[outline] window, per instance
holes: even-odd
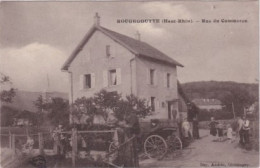
[[[154,85],[154,81],[155,71],[154,69],[150,69],[150,84],[153,85]]]
[[[117,85],[117,78],[116,69],[112,69],[114,70],[110,70],[109,73],[109,85]]]
[[[170,73],[167,73],[167,78],[166,76],[167,80],[167,88],[170,88],[170,82],[171,84],[170,80],[170,76],[171,77]]]
[[[155,111],[155,97],[151,97],[151,110],[154,111]]]
[[[94,88],[95,86],[95,74],[93,73],[89,73],[91,74],[86,74],[80,75],[80,79],[79,84],[80,90],[85,89]]]
[[[91,75],[89,74],[85,74],[87,75],[84,75],[85,80],[85,84],[84,88],[91,88]]]
[[[106,87],[110,86],[119,85],[121,84],[121,68],[115,68],[117,69],[105,70],[103,72],[103,86]]]
[[[109,57],[110,57],[111,54],[110,49],[110,45],[106,45],[106,56]]]

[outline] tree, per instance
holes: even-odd
[[[37,119],[37,125],[38,127],[41,122],[42,124],[44,119],[44,115],[43,113],[45,109],[46,111],[48,104],[47,106],[46,101],[45,103],[41,94],[34,103],[34,104],[37,108],[38,109],[37,114],[38,112]]]
[[[14,88],[9,88],[11,89],[3,90],[0,92],[0,97],[2,102],[11,103],[12,103],[12,101],[14,97],[16,94],[16,93]],[[3,87],[3,85],[7,84],[11,84],[11,82],[10,77],[7,76],[2,73],[0,73],[1,76],[0,81],[1,87]]]
[[[105,90],[101,90],[92,97],[91,98],[87,98],[83,97],[76,100],[75,99],[73,114],[72,112],[73,117],[80,118],[83,113],[87,115],[92,119],[94,115],[99,114],[106,118],[109,110],[113,110],[114,111],[117,118],[121,120],[130,113],[134,112],[140,117],[144,117],[150,114],[151,114],[151,109],[145,99],[141,99],[133,95],[129,95],[124,98],[126,99],[123,99],[121,95],[116,92],[108,92]]]
[[[52,98],[51,102],[48,102],[46,108],[47,106],[47,112],[48,110],[47,117],[51,123],[52,124],[54,125],[57,124],[67,125],[69,122],[69,104],[68,100],[65,100],[61,98],[57,97],[53,98]]]
[[[47,120],[51,122],[50,123],[54,125],[61,124],[65,125],[69,123],[69,104],[68,100],[64,100],[63,98],[55,97],[53,98],[49,101],[45,101],[42,96],[41,94],[34,103],[34,104],[38,109],[38,123],[42,123],[45,117],[47,117]]]

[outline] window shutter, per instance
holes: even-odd
[[[91,73],[91,88],[94,88],[95,86],[95,74],[93,73]]]
[[[157,86],[158,84],[158,71],[156,70],[154,70],[154,85]]]
[[[84,89],[84,75],[80,75],[79,82],[79,89],[82,90]]]
[[[111,58],[114,58],[115,56],[115,46],[111,46],[110,48],[111,54]]]
[[[150,84],[150,70],[151,69],[147,68],[147,72],[146,79],[147,84]]]
[[[163,75],[163,87],[167,87],[167,73],[163,73],[162,77]]]
[[[174,86],[175,77],[176,78],[174,74],[171,74],[170,79],[170,88],[174,88],[175,84]]]
[[[106,87],[108,86],[108,71],[104,70],[103,73],[103,86]]]
[[[117,85],[120,85],[121,83],[121,69],[119,68],[116,69],[117,81]]]
[[[147,104],[150,108],[151,106],[151,99],[152,98],[148,99]]]

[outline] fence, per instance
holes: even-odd
[[[92,161],[93,164],[87,167],[101,167],[105,165],[111,165],[109,166],[119,167],[113,162],[115,158],[119,156],[119,153],[125,153],[126,146],[133,141],[133,138],[128,140],[120,145],[118,145],[118,138],[116,130],[106,130],[84,131],[78,131],[74,128],[70,131],[65,131],[61,134],[65,136],[66,142],[64,145],[65,160],[61,161],[66,166],[77,167],[84,166]],[[27,132],[27,134],[12,134],[10,131],[9,134],[1,134],[1,147],[9,148],[12,152],[12,157],[13,159],[18,155],[24,150],[24,144],[28,143],[28,137],[31,137],[34,142],[31,150],[28,150],[28,154],[35,155],[43,154],[47,157],[55,157],[55,151],[54,149],[56,144],[55,143],[50,132],[31,133]],[[116,146],[115,150],[111,151],[113,144],[115,148]]]

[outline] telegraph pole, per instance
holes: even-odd
[[[236,117],[234,109],[234,105],[232,101],[232,110],[234,118],[235,120]]]

